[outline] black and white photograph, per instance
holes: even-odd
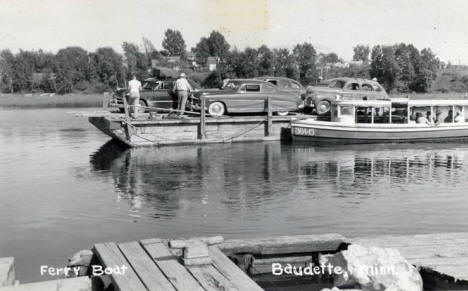
[[[0,0],[0,291],[417,291],[468,290],[468,0]]]

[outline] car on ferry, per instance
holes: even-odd
[[[272,76],[263,76],[259,77],[256,77],[255,79],[264,81],[269,82],[282,89],[282,90],[291,92],[301,97],[305,96],[306,90],[299,82],[293,79],[288,78],[284,77]]]
[[[266,112],[267,108],[265,100],[270,96],[272,103],[272,112],[281,115],[286,115],[290,112],[298,111],[302,103],[302,99],[297,95],[291,92],[283,90],[269,82],[252,79],[231,79],[226,81],[221,90],[203,90],[195,93],[194,104],[195,109],[200,110],[201,105],[200,98],[206,97],[206,109],[211,116],[220,116],[233,113],[259,113]]]
[[[140,107],[152,107],[164,109],[173,109],[177,108],[177,96],[172,91],[176,78],[161,80],[154,78],[147,78],[142,83],[142,90],[140,93]],[[111,107],[118,107],[122,113],[123,111],[123,96],[126,96],[128,102],[129,94],[127,88],[118,88],[113,95],[110,104]],[[190,79],[187,79],[195,92],[201,89],[199,84]]]
[[[322,115],[329,114],[332,102],[336,100],[388,100],[389,97],[386,91],[377,81],[359,78],[339,77],[341,78],[335,78],[323,81],[319,86],[311,86],[307,87],[306,97],[305,95],[304,105],[306,109],[315,108],[317,115]]]

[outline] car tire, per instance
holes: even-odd
[[[145,100],[140,99],[139,102],[138,114],[139,113],[145,113],[147,108],[146,109],[147,105],[147,104]]]
[[[289,113],[289,111],[279,111],[275,113],[279,116],[287,116]]]
[[[317,106],[315,106],[317,115],[322,115],[328,113],[330,111],[331,105],[329,101],[327,100],[322,100],[318,102]]]
[[[225,105],[221,102],[217,101],[212,103],[208,106],[208,113],[212,116],[221,116],[225,114],[226,110]]]

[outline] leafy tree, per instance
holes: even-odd
[[[397,75],[400,69],[394,55],[394,50],[392,46],[374,46],[372,50],[371,57],[371,62],[370,75],[377,78],[380,84],[381,84],[385,87],[387,91],[391,91],[395,88],[395,84]]]
[[[312,44],[308,43],[301,44],[297,44],[293,50],[293,54],[297,63],[299,67],[299,75],[300,81],[304,84],[308,84],[312,82],[318,78],[318,73],[315,66],[316,60],[316,52]]]
[[[221,33],[217,31],[212,31],[208,38],[202,37],[193,50],[196,56],[197,62],[204,64],[209,56],[218,57],[222,63],[223,62],[226,61],[226,58],[229,57],[229,52],[230,46],[229,44]]]
[[[259,76],[272,75],[274,74],[274,57],[273,53],[266,45],[262,45],[257,51],[258,55],[258,72]]]
[[[13,83],[15,64],[15,57],[11,51],[9,50],[2,50],[0,53],[0,82],[2,86],[1,88],[2,92],[5,91],[12,93],[14,92],[14,88]]]
[[[83,49],[79,47],[67,47],[67,48],[59,50],[55,56],[54,60],[55,66],[55,71],[57,74],[57,87],[58,93],[68,93],[73,91],[78,84],[87,81],[86,77],[87,75],[89,61],[87,52]]]
[[[128,42],[124,42],[122,46],[124,53],[125,61],[127,68],[127,78],[130,78],[131,74],[136,74],[139,79],[142,79],[146,77],[148,73],[147,74],[148,65],[147,60],[145,56],[139,49],[137,45]]]
[[[299,69],[297,65],[293,56],[288,49],[274,49],[273,52],[275,65],[274,72],[275,76],[283,76],[294,79],[299,80]]]
[[[411,52],[409,48],[406,44],[402,43],[394,46],[394,50],[395,60],[398,65],[399,69],[396,73],[396,80],[395,87],[398,92],[409,92],[411,83],[415,77],[415,71],[413,65],[411,61]]]
[[[196,59],[198,63],[203,64],[207,63],[206,62],[208,57],[211,56],[210,44],[208,38],[204,37],[203,36],[200,40],[192,50],[195,54]]]
[[[168,52],[170,56],[184,56],[185,54],[186,49],[186,45],[181,33],[177,30],[167,29],[165,33],[165,37],[162,43],[163,48]]]
[[[354,53],[353,58],[354,61],[360,61],[367,62],[369,61],[370,47],[366,45],[358,45],[353,48]]]
[[[117,87],[123,87],[124,85],[125,77],[123,65],[123,60],[122,56],[109,47],[105,47],[101,48],[98,48],[95,53],[91,53],[90,57],[96,73],[96,78],[92,80],[95,82],[101,83],[105,88],[110,89]]]

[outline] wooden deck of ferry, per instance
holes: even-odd
[[[130,118],[128,110],[123,114],[116,113],[112,114],[104,114],[88,115],[88,121],[101,131],[124,145],[131,147],[195,144],[222,143],[253,141],[267,141],[287,139],[291,139],[290,130],[290,121],[312,117],[297,113],[286,116],[275,116],[272,111],[271,98],[266,98],[265,103],[265,115],[246,115],[211,117],[203,111],[199,112],[188,112],[182,117],[159,112],[154,108],[147,108],[155,114],[141,113],[137,119]],[[202,103],[206,102],[204,97]]]
[[[396,248],[420,271],[424,282],[424,290],[468,290],[468,253],[466,249],[468,242],[468,233],[443,233],[439,234],[396,236],[383,236],[349,239],[337,234],[307,235],[276,237],[257,239],[235,239],[225,240],[221,237],[182,239],[173,240],[153,239],[120,243],[111,242],[95,244],[93,248],[93,259],[90,264],[113,268],[124,265],[128,267],[124,274],[115,273],[107,277],[115,290],[223,290],[264,290],[254,279],[256,274],[271,274],[271,263],[276,262],[305,266],[311,263],[316,264],[321,254],[335,253],[346,248],[350,244]],[[92,284],[88,277],[74,278],[4,287],[0,287],[0,291],[37,290],[92,290]],[[12,265],[2,268],[9,271],[0,286],[12,285]],[[94,285],[94,290],[101,290]]]

